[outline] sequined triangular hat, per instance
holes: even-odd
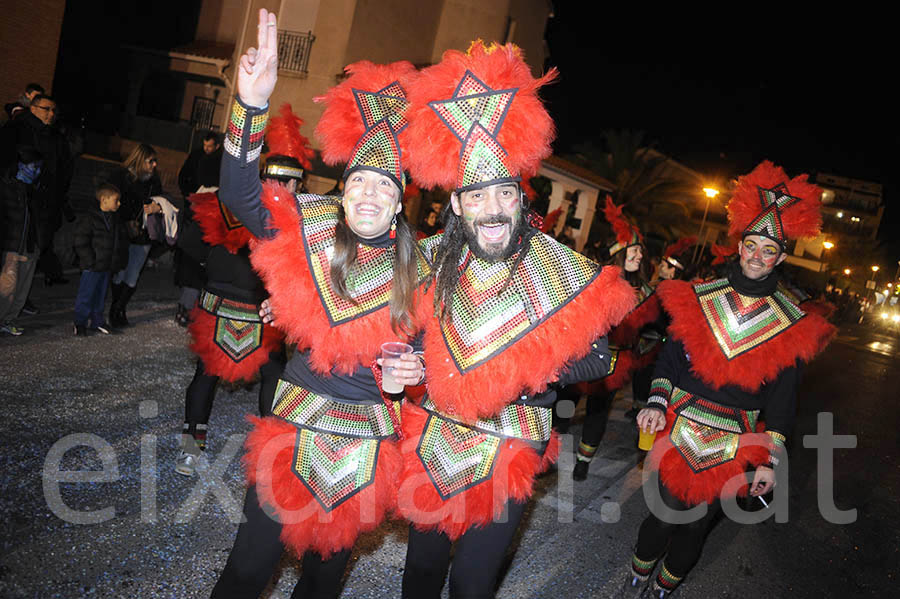
[[[784,248],[789,239],[814,237],[819,234],[821,225],[820,201],[821,191],[817,186],[807,181],[808,176],[804,174],[791,179],[781,167],[776,166],[770,161],[764,161],[748,174],[739,178],[737,186],[727,207],[730,225],[729,233],[732,237],[740,239],[747,235],[760,235],[772,239]]]
[[[323,162],[331,165],[346,162],[344,178],[354,171],[363,168],[382,173],[391,178],[402,192],[405,188],[404,166],[405,148],[398,136],[408,125],[406,114],[408,104],[406,88],[416,73],[415,67],[405,60],[382,66],[363,60],[346,67],[347,79],[313,101],[324,103],[326,107],[314,132],[321,143]]]
[[[412,151],[407,164],[414,179],[426,187],[440,187],[458,192],[500,183],[518,181],[537,172],[541,160],[551,154],[550,144],[555,134],[553,122],[537,94],[538,89],[556,77],[555,69],[535,79],[516,45],[485,44],[477,39],[466,53],[450,50],[444,53],[441,62],[423,70],[410,90],[409,127],[404,134]]]
[[[613,201],[611,196],[607,195],[605,200],[604,215],[606,219],[612,226],[616,241],[606,249],[610,257],[632,245],[639,245],[643,243],[643,237],[637,227],[629,222],[623,215],[623,206],[617,206]]]

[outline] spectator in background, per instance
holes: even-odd
[[[221,144],[216,133],[208,132],[203,136],[202,148],[194,151],[188,157],[179,172],[179,187],[185,199],[199,190],[212,192],[218,189],[219,173],[222,157]],[[184,327],[188,325],[190,312],[196,305],[207,278],[204,266],[192,256],[198,255],[186,248],[179,235],[179,241],[175,251],[174,283],[183,289],[176,307],[175,322]],[[191,203],[186,200],[180,214],[179,230],[183,231],[194,219]]]
[[[5,109],[9,119],[11,120],[17,116],[26,113],[34,97],[39,94],[45,94],[45,89],[40,84],[34,83],[29,83],[26,87],[24,92],[15,102],[7,103]]]
[[[151,242],[145,226],[145,215],[161,213],[161,207],[151,198],[162,194],[162,186],[157,171],[157,155],[153,147],[146,144],[139,144],[131,152],[121,167],[108,174],[105,181],[112,184],[121,191],[120,219],[124,224],[129,241],[127,266],[112,275],[112,304],[110,308],[109,323],[116,328],[129,326],[126,311],[126,307],[135,291],[137,283],[150,251]]]
[[[117,271],[125,267],[128,261],[128,237],[118,215],[121,194],[114,185],[106,183],[96,188],[96,201],[90,209],[80,214],[76,221],[73,243],[82,269],[81,277],[75,303],[74,332],[76,336],[86,336],[90,330],[108,335],[115,330],[104,320],[103,315],[106,293],[112,271]]]
[[[200,186],[209,187],[218,186],[219,170],[222,157],[221,144],[217,135],[210,131],[203,136],[202,147],[191,152],[183,164],[178,175],[178,183],[180,191],[185,199],[190,195],[196,192]]]
[[[2,239],[2,271],[0,275],[0,333],[16,336],[22,335],[24,331],[15,324],[15,320],[25,304],[31,285],[37,262],[39,243],[39,232],[35,217],[37,210],[34,195],[35,182],[39,179],[43,163],[40,153],[32,146],[22,146],[15,150],[16,158],[13,163],[4,165],[0,174],[0,235]],[[4,126],[4,134],[8,132]]]
[[[39,229],[40,256],[37,268],[44,273],[46,285],[68,282],[62,277],[62,267],[53,250],[53,237],[62,224],[63,209],[73,170],[71,157],[67,142],[55,126],[57,111],[56,103],[51,97],[38,93],[32,97],[27,113],[21,114],[4,125],[3,164],[13,162],[17,147],[32,147],[41,155],[43,162],[39,178],[34,183],[35,212],[36,225]]]

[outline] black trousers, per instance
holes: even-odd
[[[638,558],[645,561],[654,561],[666,552],[665,565],[669,572],[682,579],[698,561],[708,531],[721,510],[721,503],[717,500],[708,506],[705,516],[689,524],[669,524],[652,513],[641,523],[635,553]],[[660,479],[658,486],[664,505],[675,510],[686,510],[690,507],[671,494]]]
[[[246,521],[240,524],[235,542],[226,564],[211,594],[211,599],[251,599],[259,596],[266,586],[281,558],[284,548],[280,540],[281,524],[268,515],[260,505],[255,487],[250,487],[246,494],[243,511]],[[301,561],[302,569],[301,576],[291,595],[291,599],[335,599],[341,592],[343,575],[352,550],[347,549],[324,561],[316,552],[306,552]]]
[[[610,392],[600,392],[596,394],[591,394],[586,397],[586,414],[583,426],[581,441],[588,445],[595,446],[599,445],[605,433],[609,418],[610,409],[616,393],[616,391]]]
[[[219,377],[206,373],[204,364],[202,360],[198,360],[194,376],[187,389],[185,407],[185,422],[189,424],[191,434],[193,434],[197,424],[207,424],[209,420]],[[269,360],[260,368],[260,376],[258,402],[259,415],[263,416],[271,414],[272,403],[279,378],[284,370],[285,362],[284,350],[270,353]]]
[[[525,503],[509,502],[504,513],[506,521],[494,522],[482,528],[472,527],[456,543],[456,549],[450,576],[450,597],[454,599],[488,599],[493,597],[498,575],[503,563],[506,553],[525,511]],[[437,531],[421,532],[410,526],[406,564],[403,579],[402,598],[407,599],[439,599],[450,560],[451,540],[444,534]]]

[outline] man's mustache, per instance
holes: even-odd
[[[512,219],[508,216],[500,214],[481,218],[475,220],[473,224],[477,227],[482,225],[505,224],[512,224]]]

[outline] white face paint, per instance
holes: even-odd
[[[358,169],[349,175],[345,183],[342,202],[344,208],[346,221],[351,230],[360,238],[370,239],[380,236],[389,230],[393,217],[402,210],[400,190],[391,178],[381,173],[366,169]]]

